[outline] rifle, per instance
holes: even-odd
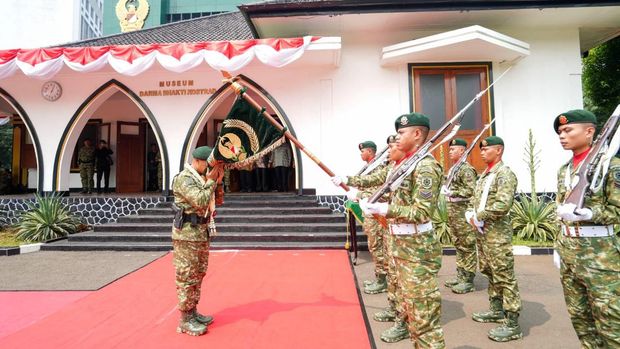
[[[429,154],[443,144],[451,140],[456,134],[460,128],[462,119],[469,108],[476,102],[498,81],[512,68],[510,66],[504,73],[484,90],[479,92],[476,96],[445,124],[409,158],[403,162],[391,172],[386,181],[368,200],[369,203],[374,203],[385,194],[391,191],[395,191],[400,185],[415,169],[417,164]],[[450,127],[450,131],[446,136],[442,136]]]
[[[448,189],[450,186],[459,170],[466,161],[468,156],[475,146],[476,146],[478,141],[493,123],[494,123],[495,119],[493,119],[490,123],[486,124],[481,131],[475,138],[470,145],[454,165],[450,169],[446,181],[443,186]]]
[[[599,134],[592,145],[591,149],[573,178],[572,182],[576,184],[569,191],[563,203],[568,203],[576,205],[576,208],[582,208],[584,203],[586,194],[590,191],[596,192],[601,189],[608,170],[609,163],[616,154],[620,146],[620,133],[618,127],[618,123],[620,119],[620,104],[604,125]]]
[[[356,174],[356,176],[369,174],[370,172],[383,163],[389,154],[387,150],[389,149],[389,146],[384,147],[380,152],[375,155],[375,157],[372,162],[365,164]]]

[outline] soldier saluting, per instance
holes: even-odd
[[[584,159],[589,155],[596,128],[596,117],[591,112],[584,110],[572,110],[555,117],[554,128],[564,149],[572,151],[572,159],[560,168],[558,174],[558,215],[561,219],[561,232],[556,243],[556,247],[561,257],[561,280],[568,311],[574,328],[583,348],[620,348],[620,241],[617,226],[620,222],[620,158],[612,157],[601,190],[587,191],[583,208],[578,208],[572,203],[562,204],[572,189],[574,176],[584,164]]]
[[[472,317],[475,322],[492,322],[503,323],[498,327],[490,330],[488,334],[489,338],[495,341],[504,342],[522,338],[522,332],[518,322],[519,313],[521,309],[521,302],[517,282],[514,271],[514,258],[512,250],[512,241],[513,231],[509,214],[514,198],[518,182],[516,177],[512,170],[501,161],[504,150],[504,142],[500,137],[492,136],[480,141],[481,156],[487,167],[477,182],[473,198],[470,202],[466,217],[470,224],[480,232],[477,236],[480,268],[482,273],[489,279],[488,292],[490,304],[490,310],[474,313]]]
[[[222,182],[223,170],[219,165],[208,171],[207,160],[213,150],[209,147],[204,146],[195,149],[192,154],[193,159],[191,164],[186,164],[184,169],[173,179],[174,203],[177,210],[172,231],[173,250],[174,254],[173,258],[176,274],[176,285],[178,300],[178,307],[181,313],[181,318],[176,332],[197,336],[207,333],[207,325],[213,321],[213,316],[205,316],[198,313],[196,307],[200,299],[201,285],[207,269],[210,239],[214,231],[213,215],[215,208],[215,193],[217,185]]]
[[[433,231],[431,216],[436,207],[443,175],[441,165],[429,154],[418,162],[413,171],[391,195],[389,203],[369,203],[364,200],[359,203],[365,213],[385,216],[389,222],[389,230],[393,237],[393,252],[406,320],[411,339],[415,347],[445,348],[445,343],[441,321],[441,298],[437,281],[437,275],[441,266],[441,246]],[[407,154],[393,166],[398,166],[412,156],[424,144],[429,132],[430,124],[428,117],[417,112],[398,117],[395,122],[397,134],[397,148]],[[376,185],[385,183],[389,169],[385,169],[375,176]]]
[[[454,293],[462,294],[474,291],[474,280],[477,264],[476,239],[476,231],[473,227],[469,225],[465,217],[469,201],[474,194],[477,176],[476,170],[465,160],[459,167],[449,188],[442,187],[442,194],[446,195],[450,234],[456,250],[457,277],[451,280],[445,281],[445,286],[451,288]],[[453,164],[457,163],[466,150],[467,142],[459,137],[451,141],[449,148],[449,158]]]

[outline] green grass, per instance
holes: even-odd
[[[4,229],[0,230],[0,247],[11,247],[18,246],[24,243],[25,242],[21,240],[16,238],[16,233],[13,229]]]
[[[515,236],[513,236],[512,242],[513,246],[522,245],[520,246],[537,247],[553,247],[555,242],[551,241],[540,242],[522,239],[519,238]],[[450,248],[455,247],[451,244],[442,244],[442,247],[446,248]]]
[[[551,241],[546,241],[542,242],[529,240],[522,239],[517,237],[518,236],[513,236],[512,243],[514,245],[522,245],[530,247],[553,247],[555,242]]]

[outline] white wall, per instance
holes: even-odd
[[[393,121],[399,115],[409,111],[408,73],[406,65],[386,68],[380,66],[381,47],[428,33],[409,33],[389,35],[382,33],[343,33],[340,66],[310,66],[297,62],[281,69],[270,68],[254,63],[240,71],[266,89],[286,112],[301,142],[335,172],[342,175],[355,173],[362,164],[356,147],[360,140],[372,140],[381,146],[388,135],[394,133]],[[506,140],[506,162],[518,173],[521,190],[529,190],[527,169],[521,159],[528,128],[533,128],[542,153],[542,164],[537,176],[539,191],[555,189],[555,171],[569,155],[561,151],[551,125],[555,115],[571,108],[581,107],[579,36],[577,29],[551,31],[532,28],[492,28],[531,44],[531,55],[518,64],[495,88],[495,109],[497,133]],[[147,72],[137,77],[120,76],[108,68],[95,73],[79,74],[64,68],[54,79],[63,84],[64,94],[57,102],[46,102],[40,96],[41,81],[24,77],[19,73],[0,82],[0,86],[20,102],[31,118],[41,140],[45,167],[44,190],[51,190],[54,158],[63,131],[72,115],[93,91],[112,78],[117,79],[136,93],[141,90],[156,89],[160,80],[192,79],[196,88],[216,88],[221,87],[221,75],[205,65],[182,74],[169,73],[156,64]],[[192,121],[209,96],[149,97],[142,98],[159,123],[167,146],[171,178],[178,170],[184,140]],[[341,190],[333,186],[328,177],[307,157],[303,157],[304,188],[316,188],[318,194],[342,194]],[[494,76],[498,77],[504,67],[494,64]],[[63,177],[60,190],[66,190],[70,182]],[[85,119],[72,134],[77,138]]]
[[[1,38],[0,43],[0,49],[44,47],[79,40],[79,0],[30,0],[26,1],[4,0],[0,2],[0,12],[1,16],[0,27]]]

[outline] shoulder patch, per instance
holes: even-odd
[[[432,188],[433,183],[433,179],[429,177],[425,177],[423,178],[422,179],[420,185],[422,189],[428,189]]]
[[[616,187],[620,187],[620,168],[611,168],[610,170],[614,183],[614,184]]]

